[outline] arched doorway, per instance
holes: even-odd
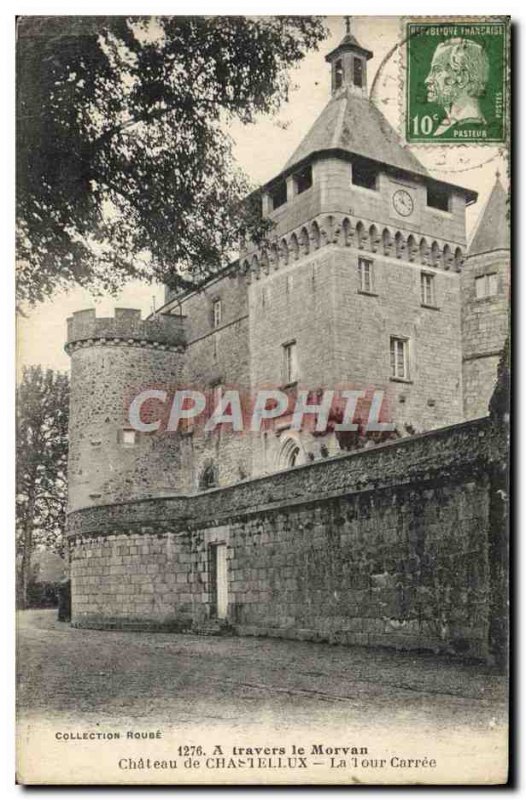
[[[305,463],[305,452],[299,438],[288,435],[284,439],[279,451],[278,468],[283,469],[291,468],[299,465]]]

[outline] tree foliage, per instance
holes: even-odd
[[[198,282],[218,269],[236,246],[241,228],[257,239],[265,230],[256,204],[242,201],[251,188],[233,161],[231,140],[225,130],[233,118],[250,124],[258,113],[273,113],[289,95],[289,70],[326,35],[320,18],[284,17],[243,17],[22,17],[18,26],[17,242],[20,266],[18,284],[20,299],[31,303],[45,298],[56,288],[73,282],[100,291],[114,290],[128,279],[157,279],[175,288]]]
[[[69,408],[69,379],[67,374],[48,370],[44,371],[40,366],[25,367],[17,393],[16,436],[17,440],[16,489],[17,552],[21,562],[21,593],[26,598],[31,572],[31,556],[36,545],[44,545],[61,555],[63,554],[66,505],[67,454],[68,450],[67,435]]]

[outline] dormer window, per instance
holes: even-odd
[[[344,71],[343,68],[343,63],[341,59],[338,59],[335,64],[334,71],[334,86],[335,90],[339,89],[343,84]]]
[[[277,185],[272,188],[269,192],[271,203],[271,210],[274,210],[287,203],[287,190],[286,181],[280,181]]]
[[[427,186],[427,206],[433,208],[443,211],[448,212],[450,211],[450,194],[448,190],[439,186]]]
[[[378,171],[377,167],[370,162],[357,159],[352,161],[352,182],[354,185],[373,190],[377,190]]]
[[[357,57],[353,57],[353,82],[354,86],[361,88],[363,87],[363,63],[362,59]]]
[[[294,180],[295,194],[300,194],[306,191],[311,187],[313,182],[312,177],[312,168],[310,165],[305,167],[300,171],[294,175]]]

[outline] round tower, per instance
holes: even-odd
[[[168,405],[172,388],[181,383],[185,345],[184,318],[164,314],[143,321],[138,310],[117,308],[113,318],[97,318],[94,310],[78,311],[68,321],[67,351],[71,357],[68,536],[70,548],[71,580],[71,624],[76,627],[110,628],[132,626],[139,629],[180,628],[191,620],[192,598],[188,591],[187,575],[191,538],[170,533],[184,510],[189,455],[185,449],[185,436],[178,433],[136,431],[129,420],[130,402],[145,390],[165,391]],[[154,405],[142,404],[140,418],[143,423],[161,418],[164,410]]]
[[[185,488],[181,468],[180,434],[154,434],[135,431],[129,421],[129,404],[142,391],[153,388],[166,391],[180,382],[185,344],[183,317],[163,315],[143,321],[139,310],[118,308],[113,318],[97,318],[94,309],[76,312],[68,321],[66,350],[71,357],[71,379],[69,465],[69,512],[86,507],[182,492]]]

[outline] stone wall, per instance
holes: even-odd
[[[246,395],[250,387],[250,357],[247,286],[244,277],[234,272],[213,280],[200,291],[191,294],[181,302],[181,310],[187,320],[188,342],[184,368],[184,381],[186,387],[200,390],[213,396],[215,387],[232,388]],[[185,460],[190,478],[188,491],[197,489],[204,470],[209,467],[213,467],[218,486],[230,484],[252,475],[252,449],[250,437],[241,436],[227,426],[205,435],[201,429],[187,439],[188,456]],[[213,302],[220,299],[222,315],[220,325],[213,327]]]
[[[454,270],[435,269],[351,247],[329,245],[252,282],[250,289],[250,346],[253,386],[283,385],[283,345],[293,340],[296,344],[300,388],[346,388],[366,391],[369,399],[374,389],[384,390],[387,413],[385,419],[393,422],[401,435],[429,430],[462,421],[462,374],[460,316],[460,275]],[[406,381],[391,378],[390,336],[408,339],[409,375]],[[367,294],[360,291],[358,261],[362,255],[370,259],[374,290]],[[421,274],[423,270],[434,276],[435,306],[429,308],[421,303]]]
[[[505,570],[493,566],[506,560],[506,529],[501,505],[506,444],[499,426],[488,418],[336,458],[200,494],[88,508],[69,515],[74,626],[185,629],[205,623],[212,607],[208,549],[215,541],[227,544],[228,574],[228,622],[241,634],[266,635],[368,645],[432,649],[485,658],[495,642],[495,613],[505,614]]]

